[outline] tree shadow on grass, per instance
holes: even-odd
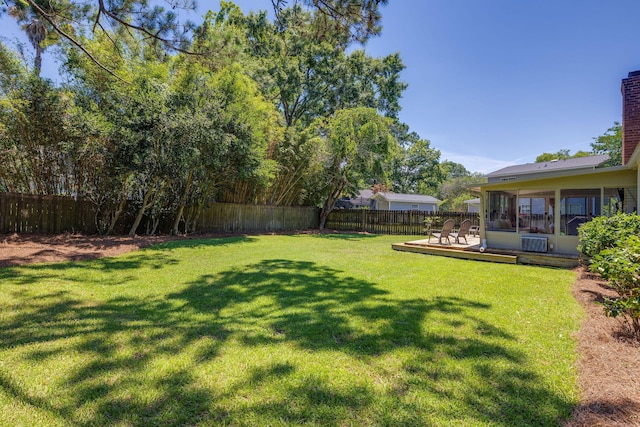
[[[185,289],[167,298],[183,302],[183,310],[192,310],[201,315],[208,314],[219,320],[248,347],[291,342],[306,351],[340,351],[357,358],[372,360],[401,349],[415,350],[419,356],[405,363],[402,375],[403,379],[393,392],[398,405],[404,409],[388,415],[388,423],[424,424],[414,416],[425,412],[404,401],[401,395],[415,387],[440,398],[456,400],[458,408],[463,407],[466,417],[484,422],[497,421],[510,425],[552,425],[570,414],[573,402],[543,387],[539,377],[528,368],[525,354],[505,342],[514,342],[516,338],[480,317],[478,312],[492,309],[489,305],[460,297],[437,297],[430,299],[394,299],[390,293],[367,281],[347,276],[341,271],[311,262],[274,259],[218,274],[203,276]],[[287,413],[287,401],[298,402],[295,407],[299,409],[306,405],[299,400],[300,395],[318,396],[318,391],[329,385],[311,384],[307,386],[292,386],[286,399],[253,410],[275,420]],[[482,380],[474,384],[456,376],[454,371],[439,367],[439,358],[446,361],[459,360],[472,365],[474,374]],[[331,424],[342,406],[351,407],[353,400],[340,398],[338,392],[330,400],[336,409],[323,408]],[[352,393],[360,397],[353,408],[370,406],[375,399],[372,390],[352,389]],[[468,393],[463,396],[441,389],[439,380],[460,381]],[[290,422],[295,424],[301,420],[300,410],[290,412]],[[319,398],[318,402],[309,401],[309,405],[324,405],[326,399]],[[450,420],[460,416],[452,413]]]
[[[176,265],[179,261],[167,253],[154,253],[142,251],[120,257],[95,259],[76,262],[72,261],[48,264],[38,264],[4,268],[0,268],[0,287],[4,283],[27,285],[38,284],[50,279],[67,282],[73,282],[84,285],[120,285],[136,279],[137,273],[142,269],[159,270],[172,265]]]
[[[66,291],[43,292],[36,295],[18,287],[13,296],[23,304],[14,316],[0,317],[0,351],[13,355],[26,365],[37,363],[60,369],[53,387],[64,399],[38,397],[25,386],[25,378],[14,378],[15,373],[0,365],[0,390],[13,399],[52,415],[62,423],[85,425],[125,424],[130,425],[259,424],[306,424],[377,423],[391,425],[439,424],[433,413],[439,413],[443,420],[510,425],[555,425],[572,411],[572,402],[543,386],[538,376],[528,368],[526,355],[507,344],[516,338],[478,315],[492,307],[463,297],[395,299],[393,295],[370,282],[348,276],[345,272],[312,262],[274,259],[201,277],[172,294],[150,298],[119,297],[100,302],[84,300]],[[285,343],[310,354],[340,354],[368,365],[367,369],[391,384],[378,389],[373,378],[338,387],[331,380],[307,371],[303,381],[295,374],[308,368],[298,362],[251,360],[257,350]],[[240,354],[248,355],[247,366],[224,387],[210,381],[202,382],[203,366],[224,357],[224,345],[241,346]],[[244,402],[243,395],[277,380],[279,394]],[[410,350],[397,368],[378,368],[380,360],[401,350]],[[473,378],[455,367],[458,363],[472,366]]]
[[[165,242],[151,246],[149,249],[154,250],[171,250],[181,248],[201,248],[225,246],[240,244],[253,243],[258,241],[258,238],[245,235],[237,235],[235,236],[230,236],[210,238],[188,238],[181,240],[174,240]]]
[[[182,291],[167,295],[169,299],[182,302],[184,310],[192,310],[198,313],[211,315],[229,327],[244,331],[241,340],[248,345],[267,345],[289,340],[304,348],[338,350],[361,356],[376,355],[404,346],[432,349],[434,339],[424,327],[425,318],[435,313],[444,318],[453,329],[471,324],[486,337],[514,338],[468,313],[474,310],[488,310],[488,305],[456,297],[437,297],[431,300],[419,299],[395,300],[385,291],[366,281],[346,276],[338,270],[311,262],[274,259],[243,267],[242,271],[233,270],[214,275],[203,276]],[[482,354],[502,355],[508,358],[512,358],[499,345],[492,349],[486,343]],[[472,340],[464,342],[465,347],[474,345]],[[257,325],[253,330],[249,325]]]
[[[25,298],[19,315],[0,321],[0,352],[15,350],[19,352],[19,359],[28,365],[35,363],[51,366],[55,375],[55,392],[48,399],[32,394],[24,379],[14,379],[15,372],[6,370],[7,365],[0,365],[0,391],[21,403],[33,407],[59,420],[60,424],[87,425],[110,425],[118,423],[125,425],[191,425],[202,419],[213,421],[222,416],[210,408],[215,399],[214,391],[197,384],[192,375],[192,368],[204,360],[216,357],[221,344],[227,340],[229,333],[219,324],[185,318],[163,299],[115,298],[104,303],[90,304],[65,291],[59,291]],[[174,366],[171,361],[186,349],[192,348],[193,356],[185,366],[183,359]],[[154,363],[167,364],[166,371],[156,374],[150,366]]]
[[[160,270],[178,263],[178,259],[171,254],[172,250],[183,248],[191,249],[223,246],[255,242],[257,239],[247,236],[234,236],[221,238],[191,239],[166,242],[146,248],[118,257],[107,257],[90,260],[37,264],[22,266],[0,267],[0,287],[4,280],[9,280],[14,284],[21,284],[25,285],[39,283],[48,278],[60,278],[63,272],[77,270],[78,274],[65,274],[64,279],[68,281],[75,281],[85,284],[108,284],[113,285],[122,284],[134,279],[133,273],[143,268],[154,270]],[[120,273],[118,280],[103,281],[100,277],[93,280],[82,272],[88,270],[105,273]],[[127,271],[133,272],[131,276],[123,275]]]
[[[299,235],[293,235],[293,237],[301,236],[306,237],[310,237],[318,239],[331,240],[356,241],[374,238],[380,236],[373,234],[358,233],[348,232],[338,232],[334,233],[323,233],[308,235],[303,234]]]

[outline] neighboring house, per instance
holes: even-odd
[[[467,212],[470,213],[479,213],[480,211],[480,198],[469,199],[463,202],[467,205]]]
[[[579,225],[598,215],[608,215],[618,212],[637,212],[639,196],[640,134],[640,71],[634,71],[622,83],[623,107],[623,166],[603,167],[608,157],[604,155],[506,167],[487,175],[487,183],[479,185],[481,212],[481,235],[489,248],[520,250],[566,254],[577,254]]]
[[[373,195],[373,191],[369,189],[370,190],[361,190],[357,196],[353,198],[349,199],[352,206],[352,208],[363,208],[372,207],[372,203],[371,199]]]
[[[339,200],[336,204],[336,208],[341,209],[352,209],[369,208],[373,208],[373,203],[371,199],[373,192],[372,190],[361,190],[357,196],[353,198],[344,198]]]
[[[432,196],[386,192],[378,192],[370,198],[374,202],[373,209],[378,210],[406,211],[410,210],[432,212],[437,212],[440,201]]]

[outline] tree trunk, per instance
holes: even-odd
[[[186,203],[187,196],[189,191],[192,180],[192,171],[189,171],[186,184],[185,183],[185,188],[180,200],[179,205],[174,222],[171,232],[172,235],[177,235],[178,233],[179,222],[183,215],[184,210]],[[185,224],[185,235],[187,231],[186,224]]]
[[[149,187],[148,191],[144,195],[141,207],[139,210],[135,220],[129,232],[129,236],[134,236],[137,229],[143,217],[146,210],[149,205],[148,204],[149,199],[153,193],[155,185],[158,180],[157,175]]]
[[[344,188],[345,183],[342,178],[340,183],[336,185],[336,187],[333,192],[330,193],[324,203],[320,215],[320,221],[319,228],[324,229],[329,215],[333,209]]]
[[[114,216],[110,223],[108,228],[105,234],[109,235],[113,232],[116,223],[120,216],[124,210],[127,200],[126,183],[128,179],[128,175],[123,181],[122,192],[122,197]]]
[[[43,50],[39,45],[37,46],[36,47],[36,55],[34,61],[34,70],[37,77],[39,77],[41,73],[42,63],[42,54]]]
[[[328,210],[323,207],[323,209],[321,210],[319,226],[320,229],[323,230],[325,229],[326,221],[330,212],[330,210]]]
[[[160,217],[158,215],[153,221],[152,228],[149,234],[150,235],[155,235],[156,231],[160,221]]]

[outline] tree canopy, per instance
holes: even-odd
[[[599,154],[609,154],[609,161],[605,164],[608,166],[622,165],[622,125],[618,122],[614,122],[614,125],[610,128],[602,135],[596,138],[592,138],[595,140],[591,144],[594,153]]]
[[[5,0],[0,11],[0,17],[5,14],[15,17],[25,30],[36,51],[36,66],[38,70],[40,56],[46,45],[62,41],[80,50],[97,65],[114,76],[124,79],[115,72],[108,63],[86,44],[85,37],[96,36],[103,34],[109,37],[120,31],[137,34],[139,40],[162,49],[200,55],[213,55],[215,51],[193,50],[191,44],[196,27],[195,23],[180,18],[180,10],[193,11],[196,7],[196,0],[166,0],[153,5],[146,0],[101,0],[83,1],[61,0]],[[290,5],[287,0],[271,0],[278,22],[289,10],[307,7],[315,12],[316,25],[325,33],[339,34],[342,44],[346,46],[353,41],[364,43],[372,36],[381,33],[379,6],[386,4],[387,0],[292,0]]]
[[[573,154],[570,153],[570,150],[566,149],[562,149],[555,153],[548,153],[546,152],[536,157],[535,162],[538,163],[547,162],[555,160],[564,160],[572,158],[577,158],[590,156],[594,154],[594,153],[583,151],[580,150]]]
[[[357,45],[380,32],[380,9],[387,1],[306,0],[272,1],[277,13],[272,21],[264,11],[244,13],[232,2],[221,2],[219,10],[207,12],[200,26],[182,24],[173,10],[155,7],[142,0],[77,2],[67,1],[14,0],[2,12],[18,19],[29,36],[37,57],[46,48],[56,43],[64,84],[56,85],[40,76],[40,61],[27,62],[24,57],[0,42],[0,191],[83,197],[94,202],[96,224],[101,232],[155,233],[160,222],[169,223],[174,233],[197,230],[200,213],[210,203],[223,202],[319,206],[324,220],[338,199],[376,184],[393,191],[459,197],[448,182],[470,176],[462,165],[440,161],[440,152],[399,120],[400,99],[407,85],[400,79],[404,65],[398,53],[375,58]],[[133,227],[123,231],[120,224],[125,216],[133,219]],[[192,8],[192,2],[166,2],[177,7]]]

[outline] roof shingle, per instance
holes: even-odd
[[[556,160],[548,162],[536,163],[531,163],[519,165],[509,166],[490,173],[485,176],[489,179],[511,176],[515,177],[522,175],[564,170],[571,169],[585,169],[596,168],[609,159],[607,154],[575,158],[563,160]]]

